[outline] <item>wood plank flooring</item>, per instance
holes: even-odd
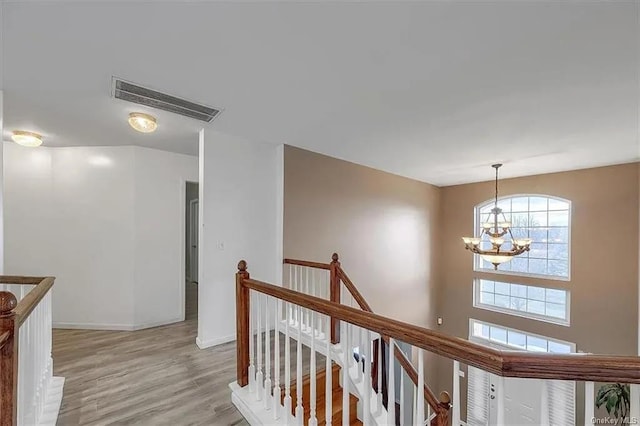
[[[53,330],[54,375],[66,377],[64,396],[57,425],[173,425],[247,425],[246,421],[231,403],[228,384],[235,379],[235,342],[203,350],[195,346],[196,320],[192,319],[177,324],[132,332],[73,330]]]

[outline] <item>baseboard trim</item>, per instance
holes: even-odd
[[[134,325],[116,324],[92,323],[55,322],[53,324],[53,329],[80,329],[93,330],[116,331],[133,331],[150,328],[182,322],[183,318],[175,318],[168,320]]]
[[[201,340],[198,336],[196,339],[196,344],[200,349],[204,349],[230,342],[236,340],[236,334],[218,338],[205,341]]]
[[[54,426],[56,425],[62,401],[65,378],[63,377],[52,377],[48,388],[42,416],[39,423],[39,426]]]

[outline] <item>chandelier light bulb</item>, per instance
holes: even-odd
[[[27,147],[37,147],[43,144],[43,138],[40,134],[33,132],[18,130],[14,130],[11,137],[14,142],[20,145]]]
[[[128,122],[131,127],[137,131],[144,133],[151,133],[157,129],[157,123],[156,118],[151,115],[143,113],[138,112],[134,112],[129,114]]]
[[[462,237],[466,249],[479,256],[483,259],[493,264],[496,271],[499,265],[509,261],[514,257],[530,250],[530,246],[533,241],[529,238],[514,239],[511,229],[511,222],[508,221],[502,211],[498,206],[498,169],[503,165],[499,164],[495,164],[491,166],[495,169],[495,202],[494,206],[488,214],[485,221],[481,223],[481,232],[480,237]],[[480,247],[483,236],[491,245],[492,249],[484,249]],[[508,235],[512,247],[508,250],[503,250],[502,245],[507,241],[504,237]]]

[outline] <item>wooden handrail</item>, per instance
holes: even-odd
[[[20,276],[0,275],[0,284],[4,284],[27,285],[37,285],[41,283],[46,277],[34,277]]]
[[[283,261],[284,264],[288,264],[309,267],[319,269],[321,269],[330,270],[331,266],[329,263],[325,263],[306,261],[302,260],[292,259],[285,258]]]
[[[346,306],[253,279],[239,279],[237,285],[250,289],[347,322],[395,339],[402,341],[436,354],[465,363],[503,377],[535,378],[544,379],[630,383],[640,384],[640,357],[632,356],[577,354],[553,354],[498,350],[439,332]]]
[[[17,424],[17,393],[18,371],[18,347],[20,327],[50,290],[54,282],[54,277],[34,277],[0,276],[0,283],[6,284],[29,285],[35,285],[19,303],[14,295],[6,291],[0,291],[0,426],[11,426]]]
[[[23,324],[30,314],[40,302],[51,288],[53,285],[55,278],[51,277],[44,277],[32,290],[28,292],[22,300],[21,299],[14,311],[16,315],[16,320],[18,324],[18,327]]]
[[[351,294],[362,310],[373,313],[372,309],[365,299],[343,269],[340,266],[338,269],[339,275],[346,288]],[[398,361],[402,368],[406,371],[408,376],[415,385],[418,386],[418,372],[410,361],[394,341],[394,348],[390,348],[393,352],[394,356]],[[428,385],[424,383],[424,398],[432,409],[437,410],[441,405],[441,403]],[[386,344],[389,345],[389,337],[383,335],[382,337]],[[376,358],[375,362],[378,362]]]

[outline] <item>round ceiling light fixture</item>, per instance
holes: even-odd
[[[23,146],[28,147],[37,147],[43,144],[43,138],[40,134],[33,132],[18,130],[12,131],[12,140],[16,143]]]
[[[137,131],[144,133],[151,133],[157,129],[157,122],[155,117],[151,115],[139,112],[133,112],[129,114],[128,122],[131,127]]]

